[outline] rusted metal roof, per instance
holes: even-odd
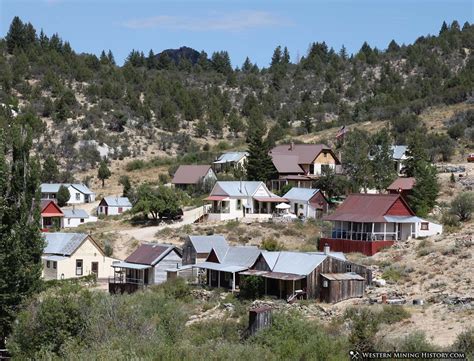
[[[230,199],[226,196],[209,196],[205,198],[204,199],[204,200],[211,201],[217,201],[228,200]]]
[[[414,186],[416,181],[414,177],[409,177],[407,178],[399,178],[397,179],[391,184],[387,187],[387,190],[392,190],[396,191],[401,190],[403,191],[408,190],[412,190]]]
[[[180,165],[176,171],[173,178],[172,183],[175,184],[198,184],[206,175],[211,168],[211,165]]]
[[[323,220],[332,221],[366,222],[375,222],[386,223],[384,216],[393,204],[400,198],[411,214],[414,214],[399,194],[351,194],[346,199],[336,210],[333,214],[323,217]]]
[[[159,244],[146,243],[139,246],[130,256],[125,259],[125,262],[129,263],[133,263],[147,265],[154,265],[158,262],[170,252],[176,249],[177,253],[180,254],[177,250],[175,246]]]
[[[365,278],[355,273],[351,272],[349,273],[321,273],[321,276],[329,280],[337,281],[350,280],[360,280],[364,282]]]

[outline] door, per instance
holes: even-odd
[[[149,269],[145,269],[144,272],[144,283],[146,286],[149,282],[149,272],[148,274]]]
[[[98,262],[92,262],[91,265],[91,272],[95,274],[97,275],[95,276],[98,276],[98,272],[99,268]]]

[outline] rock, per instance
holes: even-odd
[[[386,285],[386,281],[383,279],[375,279],[371,282],[373,282],[373,284],[379,287],[382,287]]]

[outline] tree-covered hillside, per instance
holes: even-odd
[[[466,23],[462,26],[455,21],[449,25],[443,23],[438,35],[422,36],[409,46],[391,41],[383,51],[364,43],[356,54],[350,55],[344,48],[337,50],[328,47],[324,42],[311,44],[307,54],[300,59],[292,59],[286,47],[276,47],[269,68],[258,68],[249,58],[241,65],[232,64],[226,50],[209,55],[202,51],[198,56],[189,48],[155,54],[151,50],[146,56],[142,51],[132,50],[123,66],[118,66],[111,51],[103,51],[99,57],[91,54],[77,54],[71,45],[57,34],[49,36],[16,18],[12,22],[8,34],[0,42],[0,102],[8,106],[34,125],[38,133],[37,149],[43,155],[60,156],[66,169],[86,168],[97,165],[100,158],[97,145],[107,144],[115,158],[145,155],[149,146],[173,155],[202,150],[202,139],[211,142],[224,138],[240,145],[251,130],[263,127],[268,133],[268,142],[273,143],[286,137],[315,132],[322,129],[370,120],[397,120],[396,125],[409,128],[412,120],[426,108],[434,105],[459,103],[468,100],[474,87],[474,26]],[[459,129],[453,129],[463,136],[466,125],[455,124]],[[7,123],[5,116],[0,122]]]

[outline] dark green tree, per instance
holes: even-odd
[[[62,207],[66,205],[70,198],[70,193],[67,187],[63,185],[61,185],[58,191],[57,196],[57,201],[59,206]]]
[[[347,179],[343,176],[335,174],[335,172],[332,168],[328,167],[324,167],[322,170],[321,175],[318,179],[314,181],[314,187],[321,190],[326,197],[330,199],[336,196],[340,196],[345,194],[350,187],[349,186]]]
[[[40,289],[42,264],[41,258],[44,246],[44,242],[40,232],[39,188],[40,180],[40,169],[39,162],[29,157],[32,144],[31,129],[26,125],[19,125],[13,119],[9,119],[10,126],[6,135],[0,128],[0,296],[0,348],[5,348],[5,339],[10,334],[12,324],[22,302],[26,300],[29,296]],[[8,160],[5,153],[9,154]]]
[[[276,176],[276,170],[273,164],[269,151],[270,151],[269,146],[264,139],[264,130],[261,128],[257,128],[249,134],[248,147],[248,151],[249,155],[247,159],[247,179],[253,181],[261,181],[266,182],[272,179]]]
[[[352,189],[354,192],[358,192],[362,189],[365,192],[372,186],[373,182],[372,168],[368,157],[370,148],[368,141],[369,137],[367,133],[356,128],[346,135],[343,147],[342,148],[342,162],[346,173],[350,180]]]
[[[416,214],[422,217],[427,215],[433,208],[436,204],[436,200],[439,192],[439,185],[437,179],[437,172],[435,167],[430,163],[423,160],[419,160],[415,169],[416,169],[414,174],[416,182],[411,195],[408,196],[408,202],[410,206]]]
[[[54,157],[50,155],[45,160],[43,164],[43,167],[41,175],[41,181],[45,183],[52,183],[59,182],[59,172],[57,164],[57,162],[54,158]]]
[[[123,187],[123,191],[122,193],[123,197],[128,197],[131,191],[131,186],[130,177],[125,175],[124,175],[120,177],[119,182]]]
[[[19,48],[23,48],[25,45],[25,31],[24,24],[18,16],[15,16],[13,19],[8,32],[5,38],[6,39],[7,47],[9,53],[13,53],[14,49],[18,47]]]
[[[388,187],[397,176],[397,175],[392,158],[391,139],[388,130],[384,128],[373,136],[373,142],[370,153],[371,155],[371,162],[373,178],[373,184],[378,191],[383,191]]]
[[[102,182],[102,187],[104,187],[106,178],[107,179],[110,178],[111,174],[111,172],[109,169],[105,160],[102,160],[99,167],[98,172],[98,177]]]

